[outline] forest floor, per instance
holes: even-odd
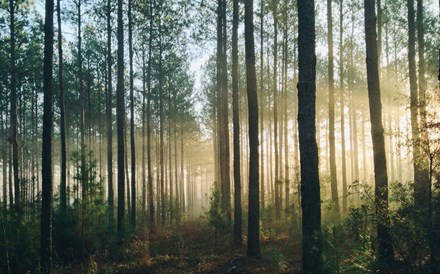
[[[149,243],[146,237],[134,237],[127,246],[125,258],[118,262],[110,262],[107,256],[95,256],[90,258],[88,264],[69,268],[74,272],[79,271],[93,273],[299,273],[301,266],[300,241],[294,241],[285,233],[271,231],[270,236],[262,235],[261,248],[262,258],[246,258],[246,245],[238,247],[232,244],[231,236],[220,238],[216,241],[213,229],[209,225],[206,219],[202,218],[182,223],[178,229],[170,229],[151,235]],[[150,244],[151,257],[146,252]]]

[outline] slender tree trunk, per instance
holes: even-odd
[[[164,121],[163,98],[163,92],[162,69],[162,56],[163,52],[162,45],[162,36],[160,36],[159,41],[159,100],[159,121],[160,155],[160,190],[161,212],[161,221],[162,227],[165,226],[166,215],[165,208],[165,185],[164,187],[165,182],[164,165],[165,165],[164,160],[164,127],[163,123]],[[161,33],[161,22],[159,22],[159,33]]]
[[[375,199],[376,207],[376,214],[378,215],[377,232],[379,245],[378,250],[378,260],[381,265],[393,261],[394,258],[390,232],[388,227],[384,222],[387,216],[388,206],[388,182],[384,136],[384,131],[382,123],[382,109],[380,87],[379,81],[378,60],[376,36],[375,0],[364,0],[365,12],[365,29],[367,74],[369,106],[370,112],[371,131],[373,144],[374,158]]]
[[[419,205],[423,204],[424,195],[423,194],[422,169],[420,153],[421,146],[420,141],[420,134],[418,110],[419,98],[418,100],[417,85],[416,67],[415,54],[415,34],[416,28],[415,21],[414,0],[407,0],[408,18],[408,60],[409,70],[410,92],[410,102],[411,124],[413,155],[414,181],[414,193],[415,203]]]
[[[60,0],[57,0],[57,13],[58,35],[58,62],[59,70],[58,74],[59,80],[59,93],[60,115],[60,126],[61,148],[61,167],[60,174],[61,172],[60,193],[60,212],[63,219],[66,215],[67,202],[66,195],[66,182],[67,168],[66,163],[67,163],[66,140],[66,129],[65,106],[64,92],[63,73],[63,54],[62,41],[61,18],[61,11]]]
[[[168,145],[168,159],[169,189],[169,210],[170,224],[171,226],[174,219],[174,218],[173,197],[174,199],[173,186],[173,181],[172,162],[172,158],[171,137],[171,118],[172,114],[171,109],[171,92],[173,88],[171,84],[171,79],[168,79],[169,82],[168,87],[168,128],[167,133],[168,141],[167,139]]]
[[[118,159],[117,163],[118,169],[118,211],[117,215],[118,238],[121,245],[124,241],[125,230],[124,226],[125,212],[124,203],[125,197],[125,193],[124,159],[125,152],[124,139],[125,109],[124,82],[124,51],[123,18],[123,0],[118,0],[118,27],[117,31],[118,39],[117,77],[117,128],[118,150]]]
[[[278,134],[278,123],[277,88],[278,81],[277,80],[277,69],[278,63],[277,59],[278,55],[278,43],[277,38],[278,30],[277,7],[277,1],[272,1],[273,8],[274,38],[274,43],[273,56],[274,60],[273,71],[273,85],[272,89],[273,95],[273,108],[274,140],[274,173],[274,178],[275,202],[274,200],[275,208],[275,218],[278,220],[280,217],[281,212],[280,197],[279,171]]]
[[[345,105],[344,86],[344,64],[343,53],[345,49],[343,42],[343,0],[340,0],[339,7],[340,20],[339,29],[339,74],[340,72],[339,78],[340,82],[339,84],[340,106],[341,132],[342,160],[342,172],[343,194],[343,214],[345,215],[347,212],[347,200],[348,192],[347,181],[346,154],[345,131],[345,110],[344,103]]]
[[[265,160],[264,153],[265,155],[264,146],[264,142],[265,138],[263,138],[264,134],[264,38],[263,34],[264,28],[264,1],[262,0],[260,2],[260,100],[260,110],[261,108],[260,117],[260,133],[261,153],[260,157],[261,169],[260,176],[261,174],[261,206],[264,210],[265,206]]]
[[[327,34],[328,46],[328,74],[329,88],[328,86],[329,98],[328,104],[329,110],[329,143],[330,153],[329,157],[330,163],[330,170],[331,188],[332,200],[334,207],[334,216],[339,223],[340,219],[339,200],[338,187],[336,165],[335,138],[335,102],[334,79],[334,61],[333,38],[333,30],[332,7],[331,0],[327,0],[327,24],[328,30]]]
[[[283,83],[284,89],[283,97],[284,119],[284,150],[285,150],[284,154],[285,176],[285,210],[288,215],[290,211],[289,198],[290,190],[289,167],[289,158],[288,135],[288,107],[287,103],[288,99],[288,78],[287,74],[288,68],[288,36],[288,19],[287,21],[288,13],[287,15],[288,9],[288,0],[285,0],[284,3],[285,7],[284,8],[284,53],[285,51],[284,58],[284,85]],[[288,218],[285,219],[288,220]]]
[[[232,38],[232,90],[233,112],[233,149],[234,185],[234,240],[235,244],[240,245],[242,244],[242,227],[241,192],[240,160],[240,134],[239,111],[239,101],[238,94],[239,90],[238,75],[238,36],[239,14],[239,5],[238,0],[233,0],[233,15]]]
[[[113,144],[112,121],[112,59],[111,38],[112,34],[111,21],[111,0],[107,0],[107,71],[108,83],[106,98],[106,113],[107,135],[107,173],[108,181],[107,179],[108,187],[108,203],[109,225],[111,229],[114,224],[114,201],[113,178]]]
[[[225,212],[227,217],[228,227],[230,227],[231,221],[230,189],[230,169],[229,150],[228,105],[227,78],[227,74],[226,37],[226,0],[218,0],[217,15],[217,86],[218,112],[219,134],[220,175],[222,198],[222,207]]]
[[[250,151],[249,160],[249,192],[248,239],[247,256],[259,257],[261,255],[260,251],[259,230],[259,210],[260,212],[259,203],[259,161],[258,148],[259,144],[258,135],[258,104],[256,78],[255,65],[254,33],[253,12],[253,0],[245,1],[245,40],[246,62],[246,75],[248,102],[249,130],[249,147]]]
[[[125,160],[124,159],[125,173],[126,190],[127,206],[127,213],[131,218],[131,199],[130,184],[129,167],[128,169],[129,164],[128,159],[128,150],[127,133],[128,132],[124,131],[124,146],[125,152],[124,156]],[[124,122],[126,126],[127,124],[126,117],[124,117]]]
[[[10,118],[11,134],[10,141],[12,145],[13,178],[14,186],[14,194],[15,204],[11,202],[11,206],[14,204],[17,212],[20,211],[20,188],[19,167],[18,144],[18,136],[17,129],[18,125],[17,118],[17,94],[16,71],[16,48],[15,17],[16,13],[15,10],[17,3],[13,0],[9,0],[10,24],[10,53],[11,57],[10,62],[10,100],[11,104],[10,111]]]
[[[128,19],[129,31],[128,35],[129,45],[129,51],[130,89],[130,132],[131,154],[131,199],[131,216],[130,220],[134,230],[136,226],[136,164],[135,134],[134,123],[134,83],[133,60],[133,34],[132,11],[132,0],[129,0],[128,7]]]
[[[301,172],[301,188],[302,222],[303,239],[302,242],[302,268],[305,273],[321,273],[322,269],[322,259],[321,254],[322,250],[321,237],[321,217],[318,162],[318,151],[316,139],[316,127],[315,122],[316,104],[316,65],[315,42],[315,29],[314,0],[308,1],[297,0],[298,12],[298,28],[299,32],[298,41],[299,70],[298,95],[298,123],[300,154]]]
[[[84,92],[83,80],[82,63],[83,62],[82,57],[82,16],[81,5],[82,7],[83,0],[77,0],[76,5],[77,5],[78,19],[77,25],[78,29],[78,46],[77,44],[78,50],[78,58],[77,56],[78,68],[79,87],[80,105],[80,124],[81,150],[85,144],[85,131],[84,127],[85,127],[84,123],[85,119],[84,114],[85,105]]]
[[[44,43],[44,108],[43,121],[42,154],[42,198],[41,221],[41,273],[52,273],[52,194],[53,190],[52,159],[53,116],[53,55],[54,31],[53,26],[54,0],[47,0],[46,3],[45,23],[44,28],[45,32]]]
[[[424,18],[424,13],[423,0],[417,0],[417,30],[418,52],[418,84],[419,82],[418,88],[420,123],[420,144],[422,151],[419,161],[420,173],[420,182],[416,182],[415,189],[415,202],[422,206],[426,211],[429,207],[430,201],[429,199],[431,190],[431,186],[429,178],[429,160],[427,156],[430,150],[430,147],[428,135],[428,130],[426,105],[426,96],[427,82],[425,76],[425,59],[424,55],[425,51],[424,26],[423,22]]]
[[[145,53],[145,48],[142,48],[142,138],[142,193],[142,215],[146,216],[146,180],[146,96],[147,98],[146,89],[146,84],[147,78],[146,80]]]
[[[147,82],[148,97],[147,95],[147,168],[148,184],[149,222],[149,228],[151,233],[155,233],[155,215],[153,186],[154,182],[153,182],[151,154],[151,96],[152,98],[151,89],[151,81],[152,59],[152,45],[153,23],[153,1],[150,1],[149,18],[149,31],[148,54]]]

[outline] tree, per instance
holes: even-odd
[[[134,106],[134,83],[133,60],[133,33],[132,10],[132,0],[129,0],[128,5],[128,25],[129,31],[128,35],[129,45],[129,66],[130,74],[129,78],[130,86],[130,136],[131,158],[131,198],[132,196],[131,205],[131,224],[135,229],[136,223],[136,175],[136,166],[135,143]]]
[[[259,144],[258,135],[259,118],[258,113],[258,103],[256,79],[255,62],[254,35],[253,10],[253,0],[247,0],[245,3],[245,39],[246,61],[246,77],[248,101],[249,141],[250,158],[249,165],[249,183],[248,236],[247,256],[257,257],[261,257],[259,235],[259,162],[259,153],[258,148]]]
[[[279,182],[279,156],[278,133],[278,109],[277,98],[278,90],[277,71],[278,63],[277,59],[278,55],[278,38],[277,40],[278,32],[278,26],[277,9],[278,1],[272,1],[273,14],[274,34],[274,42],[273,57],[274,61],[273,70],[273,84],[272,88],[273,96],[273,108],[274,140],[274,155],[275,169],[274,173],[275,179],[275,202],[275,216],[277,220],[280,218],[281,210],[281,206],[280,191],[281,185]]]
[[[147,100],[147,165],[148,173],[147,171],[148,182],[149,220],[149,228],[152,233],[155,229],[155,212],[154,203],[153,196],[154,198],[153,188],[153,184],[151,152],[151,99],[152,95],[151,88],[151,82],[152,60],[152,47],[153,13],[153,1],[150,1],[149,10],[149,30],[148,53],[148,57],[147,80],[147,89],[148,93]]]
[[[242,242],[242,223],[241,200],[241,187],[240,164],[240,135],[239,112],[239,103],[238,92],[239,88],[238,77],[238,35],[239,13],[239,5],[238,0],[233,0],[233,11],[232,56],[232,84],[233,116],[233,146],[234,156],[233,160],[234,176],[234,242],[240,245]]]
[[[322,269],[322,259],[321,254],[322,250],[321,237],[321,218],[320,195],[318,165],[318,152],[316,140],[315,112],[316,108],[315,104],[316,100],[316,65],[315,42],[315,29],[314,0],[307,1],[297,0],[298,14],[298,55],[299,66],[298,99],[298,124],[300,155],[301,177],[302,232],[303,230],[302,251],[303,272],[308,273],[321,273]]]
[[[10,118],[11,134],[10,141],[12,145],[13,179],[14,185],[14,196],[15,208],[18,212],[20,209],[20,190],[19,167],[18,142],[17,129],[18,125],[17,116],[17,92],[16,69],[16,19],[15,21],[17,3],[13,0],[9,0],[10,26],[10,91]]]
[[[120,243],[123,243],[125,230],[124,225],[125,210],[124,207],[125,191],[124,162],[124,157],[125,153],[124,142],[125,107],[124,84],[124,57],[123,12],[123,0],[118,0],[117,31],[118,48],[117,53],[117,89],[116,93],[117,97],[117,115],[117,132],[118,154],[117,166],[118,172],[118,203],[117,222],[118,236]]]
[[[329,111],[329,129],[330,169],[332,201],[334,205],[334,211],[336,219],[339,221],[339,209],[338,190],[338,186],[336,170],[335,139],[335,107],[334,74],[334,61],[333,38],[333,28],[332,9],[331,0],[327,0],[327,24],[328,30],[327,34],[328,46],[328,75],[329,87],[328,85],[329,99],[328,103]]]
[[[429,146],[428,133],[427,129],[428,127],[427,123],[426,98],[427,83],[425,75],[426,70],[425,67],[425,49],[424,26],[424,13],[423,0],[417,0],[417,34],[418,56],[418,103],[420,118],[420,142],[419,146]],[[429,205],[431,186],[429,178],[429,161],[427,156],[425,153],[421,153],[419,159],[415,159],[418,163],[418,167],[420,170],[420,181],[415,181],[414,190],[415,202],[426,210],[428,209]]]
[[[113,178],[113,142],[112,119],[112,49],[111,45],[112,45],[111,39],[112,35],[111,18],[111,0],[107,0],[107,66],[107,83],[106,106],[106,115],[107,137],[107,177],[108,197],[109,219],[109,225],[111,228],[114,224],[114,201]]]
[[[218,0],[217,11],[217,92],[218,106],[217,110],[219,139],[220,173],[220,178],[222,197],[222,207],[226,214],[229,226],[231,223],[230,185],[229,147],[228,108],[228,89],[227,84],[228,80],[227,73],[227,56],[226,17],[226,0]]]
[[[60,212],[62,217],[65,217],[66,213],[67,205],[66,185],[67,177],[67,162],[66,139],[66,128],[65,105],[64,85],[63,78],[63,52],[62,41],[61,18],[61,9],[60,0],[57,0],[57,14],[58,36],[58,63],[59,92],[60,118],[60,128],[61,150],[61,165],[60,200]]]
[[[346,153],[345,130],[345,119],[344,102],[345,98],[344,93],[344,61],[343,57],[344,57],[343,53],[344,49],[343,34],[343,0],[340,0],[339,7],[340,22],[339,27],[339,82],[340,107],[341,141],[341,146],[342,154],[341,152],[342,164],[343,202],[343,213],[346,214],[347,212],[347,197],[348,193],[347,184],[346,159]]]
[[[382,218],[377,223],[377,231],[379,247],[378,248],[378,259],[381,264],[389,262],[393,260],[393,250],[389,228],[383,222],[384,213],[388,208],[388,181],[384,138],[384,131],[382,123],[382,107],[379,80],[376,27],[375,6],[375,0],[364,0],[365,24],[366,61],[367,67],[368,97],[370,113],[371,130],[374,155],[374,169],[375,191],[376,214]]]
[[[52,146],[53,124],[53,88],[52,83],[53,77],[52,73],[53,67],[53,51],[54,33],[53,24],[54,0],[47,0],[45,8],[45,24],[44,28],[45,32],[44,45],[44,103],[42,149],[42,195],[41,218],[41,269],[42,273],[51,273],[52,267],[52,193],[53,189],[52,174]]]

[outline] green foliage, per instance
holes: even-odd
[[[62,261],[70,261],[80,257],[85,257],[89,254],[94,254],[99,251],[102,252],[112,242],[106,233],[106,217],[107,207],[104,197],[103,184],[103,180],[97,176],[96,160],[92,158],[94,154],[85,147],[79,151],[72,152],[72,160],[75,164],[75,173],[73,177],[75,181],[73,191],[68,195],[74,203],[68,207],[67,215],[63,218],[57,210],[54,219],[54,239],[56,252]]]
[[[283,272],[285,272],[287,269],[288,264],[286,256],[277,248],[273,247],[270,247],[265,253],[265,258],[266,256],[268,260],[275,262],[276,265],[278,269],[278,271]]]
[[[218,188],[214,186],[212,193],[210,197],[210,205],[209,210],[207,214],[208,216],[209,225],[213,228],[214,232],[215,242],[215,247],[218,248],[218,239],[219,235],[224,235],[231,231],[230,230],[227,224],[226,214],[222,208],[221,203],[221,193]]]
[[[438,206],[436,202],[438,194],[433,196],[433,213],[432,223],[429,222],[429,215],[427,210],[416,206],[413,199],[413,185],[396,182],[391,184],[390,188],[389,207],[385,208],[380,204],[376,204],[371,186],[361,183],[357,185],[362,203],[359,207],[350,209],[342,227],[330,225],[323,230],[324,256],[326,271],[333,273],[372,273],[384,268],[389,268],[399,272],[424,273],[437,273],[439,269],[432,256],[436,257],[438,237],[438,217],[435,213]],[[378,247],[376,231],[377,222],[384,225],[390,230],[395,257],[396,265],[378,266],[377,261],[377,254]]]
[[[270,234],[268,236],[270,239],[272,236],[274,220],[274,208],[273,204],[270,204],[265,207],[260,209],[260,216],[262,225],[261,230],[262,235]]]

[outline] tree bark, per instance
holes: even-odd
[[[134,230],[136,226],[136,162],[135,136],[134,121],[134,83],[133,60],[133,34],[132,11],[132,0],[129,0],[128,5],[128,25],[129,31],[128,35],[129,49],[129,66],[130,74],[129,78],[130,86],[130,130],[131,164],[131,216],[130,220]]]
[[[239,111],[239,98],[238,94],[239,90],[238,75],[238,36],[239,14],[239,5],[238,0],[233,0],[233,15],[232,38],[232,90],[233,112],[233,151],[234,156],[233,160],[234,176],[234,227],[233,231],[235,244],[240,245],[242,244],[242,227],[241,192],[240,160],[240,134]]]
[[[62,40],[61,17],[61,11],[60,0],[57,0],[57,13],[58,35],[58,62],[59,70],[58,74],[59,82],[59,93],[60,115],[60,127],[61,149],[61,167],[60,174],[61,172],[60,193],[60,210],[61,216],[63,219],[66,215],[67,203],[66,191],[67,169],[67,161],[66,138],[66,128],[65,105],[64,91],[63,74],[63,55]]]
[[[148,180],[148,184],[149,222],[149,228],[151,233],[155,233],[155,214],[153,186],[152,164],[151,147],[151,98],[152,94],[151,89],[151,81],[152,59],[152,45],[153,23],[153,1],[150,1],[149,14],[149,31],[148,54],[147,82],[148,97],[147,95],[147,165],[148,173],[147,171]]]
[[[260,115],[260,131],[261,153],[260,157],[261,167],[261,173],[260,171],[261,179],[261,207],[265,209],[265,160],[264,153],[265,155],[264,146],[264,88],[264,38],[263,34],[264,28],[264,1],[262,0],[260,2],[260,110],[261,108]]]
[[[44,41],[44,104],[43,125],[42,148],[42,197],[41,220],[41,273],[51,273],[52,269],[52,194],[53,190],[52,171],[52,149],[53,127],[53,55],[54,31],[53,26],[54,0],[47,0],[45,8],[45,21],[44,30],[45,34]]]
[[[420,117],[420,146],[422,150],[419,161],[420,175],[420,181],[415,183],[415,202],[427,210],[429,206],[431,187],[429,177],[429,161],[427,155],[430,149],[429,146],[427,117],[426,106],[426,94],[427,84],[425,74],[425,59],[424,55],[425,51],[424,26],[423,22],[424,14],[423,0],[417,0],[417,31],[418,53],[418,84],[419,111]]]
[[[332,9],[331,0],[327,0],[327,24],[328,30],[327,34],[328,46],[328,78],[329,84],[328,88],[329,96],[328,106],[329,110],[329,149],[330,170],[331,188],[332,200],[334,208],[334,216],[339,223],[340,219],[339,211],[338,186],[336,168],[335,135],[335,102],[334,79],[334,60],[333,37],[333,28]]]
[[[112,121],[112,59],[111,38],[112,34],[111,21],[111,0],[107,0],[107,73],[108,83],[106,98],[106,114],[107,136],[107,173],[108,181],[107,179],[108,189],[108,203],[109,225],[111,229],[114,224],[114,200],[113,177],[113,144]]]
[[[230,228],[231,220],[230,189],[230,171],[229,148],[228,107],[227,73],[227,56],[226,39],[227,41],[226,32],[226,0],[218,0],[217,15],[218,16],[217,23],[217,86],[219,135],[220,174],[220,182],[222,197],[222,208],[225,212],[228,224]]]
[[[339,7],[340,20],[339,29],[339,78],[340,82],[339,84],[340,106],[341,132],[342,162],[342,173],[343,201],[342,199],[343,207],[343,214],[345,215],[347,212],[347,198],[348,194],[347,179],[346,156],[345,130],[345,110],[344,103],[345,105],[344,86],[344,60],[343,53],[345,49],[343,41],[343,0],[340,0]]]
[[[393,250],[389,228],[384,224],[388,209],[388,182],[384,136],[384,131],[382,123],[382,109],[380,87],[379,81],[378,60],[376,36],[375,0],[364,0],[365,12],[365,25],[366,55],[367,71],[368,93],[371,128],[374,156],[375,201],[376,205],[376,214],[378,215],[377,228],[377,232],[379,245],[378,250],[378,260],[381,265],[393,261]]]
[[[14,203],[15,209],[18,213],[20,210],[20,189],[19,166],[18,143],[17,137],[18,139],[17,126],[18,128],[17,115],[17,94],[16,71],[16,44],[15,17],[16,13],[15,9],[17,4],[15,0],[9,0],[10,24],[10,53],[11,57],[10,62],[10,100],[11,104],[10,111],[10,118],[11,134],[10,141],[12,145],[12,163],[13,173],[14,195]]]
[[[277,8],[277,1],[272,1],[273,9],[274,38],[274,43],[273,56],[274,60],[273,71],[273,84],[272,88],[273,96],[273,108],[274,140],[274,182],[275,198],[274,202],[275,206],[275,218],[278,220],[280,217],[281,212],[280,197],[279,168],[278,137],[278,117],[277,94],[277,83],[278,85],[277,76],[277,70],[278,62],[277,64],[278,50],[278,44],[277,37],[278,31]]]
[[[315,123],[316,107],[316,65],[315,42],[315,29],[314,0],[307,1],[297,0],[298,14],[298,45],[299,67],[298,98],[298,124],[300,155],[301,173],[301,188],[302,222],[303,239],[302,242],[302,268],[305,273],[321,273],[322,269],[322,259],[321,254],[322,250],[321,237],[321,216],[319,178],[318,165],[318,151],[316,139],[316,127]]]
[[[259,159],[258,120],[258,103],[256,79],[255,64],[254,34],[253,11],[253,0],[247,0],[245,3],[245,34],[246,68],[246,75],[248,102],[249,136],[249,148],[250,152],[249,159],[249,182],[248,235],[248,239],[247,256],[260,257],[259,225]]]
[[[117,223],[119,244],[123,244],[124,240],[125,228],[124,222],[125,214],[125,210],[124,206],[125,202],[125,189],[124,160],[125,150],[124,141],[125,107],[124,84],[124,56],[123,11],[123,0],[118,0],[118,11],[117,18],[118,22],[117,31],[118,42],[117,59],[117,127],[118,159],[117,163],[118,171],[118,202]]]

